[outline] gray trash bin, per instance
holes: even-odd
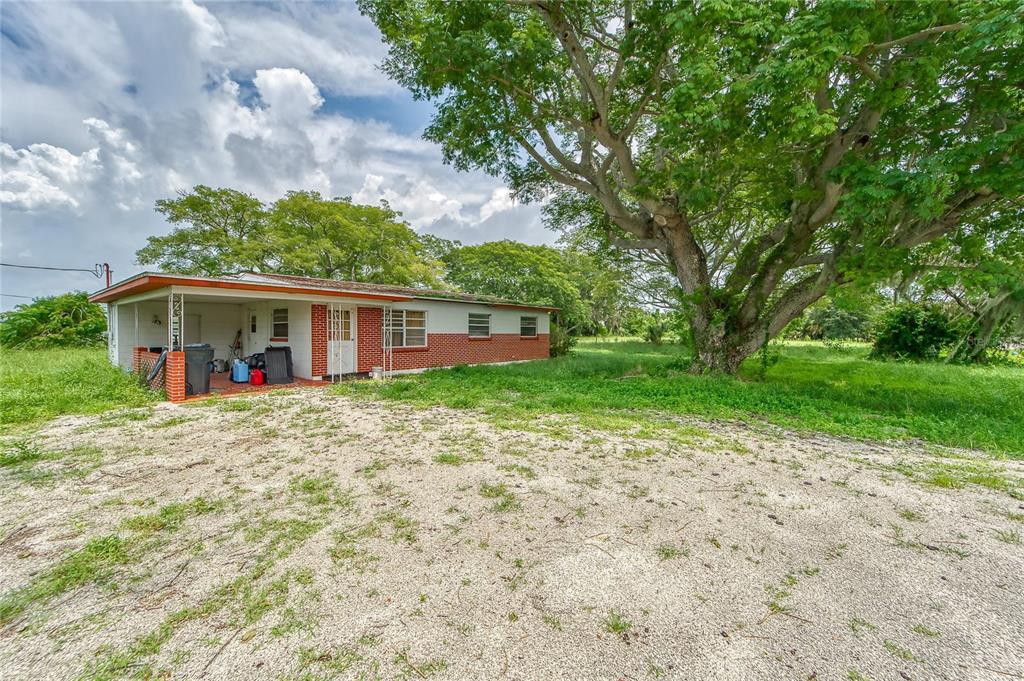
[[[210,378],[210,364],[214,356],[214,349],[208,344],[191,344],[184,347],[185,357],[185,370],[186,394],[191,395],[205,394],[209,392]]]

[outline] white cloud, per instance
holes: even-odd
[[[479,219],[481,223],[497,213],[505,211],[514,207],[515,203],[513,199],[511,191],[506,187],[499,187],[494,189],[489,200],[481,206],[479,213]]]
[[[62,148],[43,143],[16,150],[10,144],[2,143],[0,149],[3,170],[0,176],[0,202],[22,210],[29,210],[53,206],[79,207],[79,202],[72,194],[70,189],[87,181],[97,172],[99,165],[97,148],[77,156]]]
[[[304,73],[295,68],[272,68],[257,70],[253,80],[262,101],[266,104],[268,113],[277,120],[294,123],[301,123],[311,118],[314,112],[323,105],[324,100],[314,82]]]
[[[187,1],[175,4],[129,3],[57,6],[49,3],[0,3],[4,27],[0,80],[3,91],[0,136],[0,204],[4,256],[40,264],[91,267],[94,262],[109,261],[120,278],[138,270],[133,255],[149,235],[171,231],[152,204],[198,183],[233,187],[272,201],[290,190],[309,189],[373,204],[385,200],[416,228],[471,243],[498,237],[550,242],[554,236],[543,229],[536,207],[516,205],[500,181],[479,173],[459,173],[443,163],[440,149],[413,133],[403,134],[384,121],[411,101],[375,67],[385,52],[374,27],[350,6],[307,4],[286,7],[228,3],[203,6]],[[96,286],[89,279],[8,271],[4,273],[5,291],[25,295]],[[348,98],[378,97],[352,103]]]

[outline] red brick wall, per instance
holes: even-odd
[[[328,336],[327,321],[327,306],[323,304],[311,304],[311,334],[312,366],[311,373],[313,377],[326,376],[328,371],[327,360],[327,340]]]
[[[185,362],[185,353],[182,351],[173,351],[168,353],[165,366],[165,390],[168,401],[177,402],[183,401],[186,397]]]
[[[494,334],[488,339],[470,339],[469,334],[449,333],[430,333],[426,348],[396,348],[393,352],[394,370],[404,370],[470,364],[490,363],[548,358],[549,354],[549,338],[547,334],[541,334],[535,339],[525,339],[516,334]],[[380,308],[358,308],[358,349],[357,372],[369,372],[373,366],[382,366],[381,313]]]
[[[378,308],[358,307],[356,321],[357,349],[357,372],[369,372],[375,366],[382,366],[383,357],[382,348],[382,310]]]

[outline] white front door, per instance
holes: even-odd
[[[332,304],[328,308],[328,374],[337,375],[355,372],[355,330],[353,322],[353,313],[351,309]]]

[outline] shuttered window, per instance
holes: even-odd
[[[485,338],[490,337],[490,332],[491,314],[485,314],[469,313],[468,318],[468,331],[470,337],[479,338]]]

